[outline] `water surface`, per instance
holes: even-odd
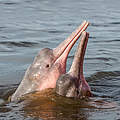
[[[0,119],[4,120],[9,119],[17,119],[21,120],[26,119],[62,119],[66,120],[70,119],[72,120],[76,119],[91,120],[107,120],[105,119],[114,120],[120,120],[120,100],[119,102],[120,94],[120,31],[120,1],[118,0],[73,0],[59,0],[61,1],[52,0],[0,0]],[[61,42],[78,26],[80,25],[83,20],[88,20],[91,24],[86,31],[90,32],[90,36],[86,54],[85,58],[84,71],[85,76],[91,87],[94,97],[89,100],[81,100],[69,99],[54,95],[49,97],[39,97],[35,96],[35,99],[30,98],[30,101],[25,100],[18,103],[9,103],[6,101],[16,88],[22,79],[27,68],[32,62],[34,58],[41,49],[46,47],[53,48],[57,46]],[[67,70],[69,70],[74,54],[77,45],[76,43],[68,57],[67,66]]]

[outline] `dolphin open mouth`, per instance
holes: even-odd
[[[84,30],[88,27],[89,23],[90,22],[84,21],[70,36],[60,44],[57,48],[53,49],[53,53],[56,59],[55,58],[56,64],[59,60],[63,60],[61,62],[66,60],[69,53],[71,49],[75,43],[79,38],[81,35],[83,31],[86,31]]]

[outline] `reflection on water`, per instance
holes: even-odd
[[[66,119],[77,119],[77,118],[81,119],[83,118],[87,120],[89,116],[89,112],[94,109],[112,109],[116,107],[116,105],[112,103],[105,102],[101,100],[97,101],[99,100],[93,101],[95,100],[86,100],[70,99],[58,96],[55,96],[54,94],[51,96],[49,96],[49,93],[47,96],[43,96],[41,97],[39,93],[34,97],[34,98],[30,96],[30,98],[27,98],[27,100],[24,107],[23,108],[25,114],[24,115],[26,116],[37,117],[45,119],[53,118]],[[29,101],[28,103],[28,99],[30,99]]]
[[[32,93],[25,96],[19,101],[15,104],[16,103],[11,103],[7,105],[1,105],[2,107],[0,112],[3,116],[7,112],[8,112],[12,111],[14,116],[11,116],[12,118],[16,118],[17,115],[19,111],[21,112],[20,115],[21,115],[20,118],[24,117],[25,118],[31,118],[29,119],[35,118],[50,119],[81,119],[88,120],[91,112],[100,111],[102,112],[107,111],[111,111],[117,110],[117,104],[113,102],[109,102],[104,99],[96,98],[96,97],[88,99],[84,99],[80,100],[80,99],[67,98],[56,95],[53,89],[49,89],[45,91],[40,92],[42,93],[36,92],[38,93]],[[9,119],[10,117],[9,113],[8,116]]]
[[[62,0],[58,1],[54,0],[51,1],[49,0],[0,0],[0,67],[0,119],[35,119],[39,118],[50,119],[81,119],[86,120],[107,119],[111,120],[115,119],[120,119],[120,104],[119,100],[120,96],[120,51],[119,53],[120,47],[120,6],[119,8],[120,2],[119,0],[114,1],[112,0],[74,0],[76,1],[68,0]],[[82,100],[70,99],[58,96],[53,93],[43,93],[47,96],[42,96],[38,93],[33,94],[29,95],[18,103],[12,103],[7,101],[8,97],[14,92],[24,75],[24,73],[29,65],[32,63],[33,59],[40,49],[47,47],[54,48],[70,34],[83,20],[90,21],[91,25],[89,26],[87,30],[90,34],[88,46],[85,61],[84,68],[84,72],[85,76],[91,87],[94,97],[87,100]],[[67,70],[69,70],[74,54],[77,44],[75,46],[72,50],[68,58],[67,65]]]

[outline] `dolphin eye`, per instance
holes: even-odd
[[[46,68],[49,68],[49,64],[48,65],[47,63]]]

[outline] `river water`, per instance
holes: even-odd
[[[52,0],[0,0],[0,120],[16,120],[14,119],[23,120],[42,119],[61,120],[106,120],[120,120],[120,1],[118,0]],[[22,79],[27,68],[32,62],[34,58],[41,49],[46,47],[53,48],[57,46],[61,42],[71,34],[71,32],[75,30],[77,26],[81,24],[83,20],[87,20],[91,23],[87,30],[90,34],[90,36],[85,58],[84,67],[84,72],[86,79],[91,87],[94,97],[87,100],[83,100],[71,99],[66,98],[55,95],[50,95],[42,97],[38,95],[32,95],[27,98],[30,100],[24,100],[17,103],[7,101],[8,97],[12,94]],[[69,55],[67,63],[67,70],[69,70],[72,61],[77,44],[76,43]]]

